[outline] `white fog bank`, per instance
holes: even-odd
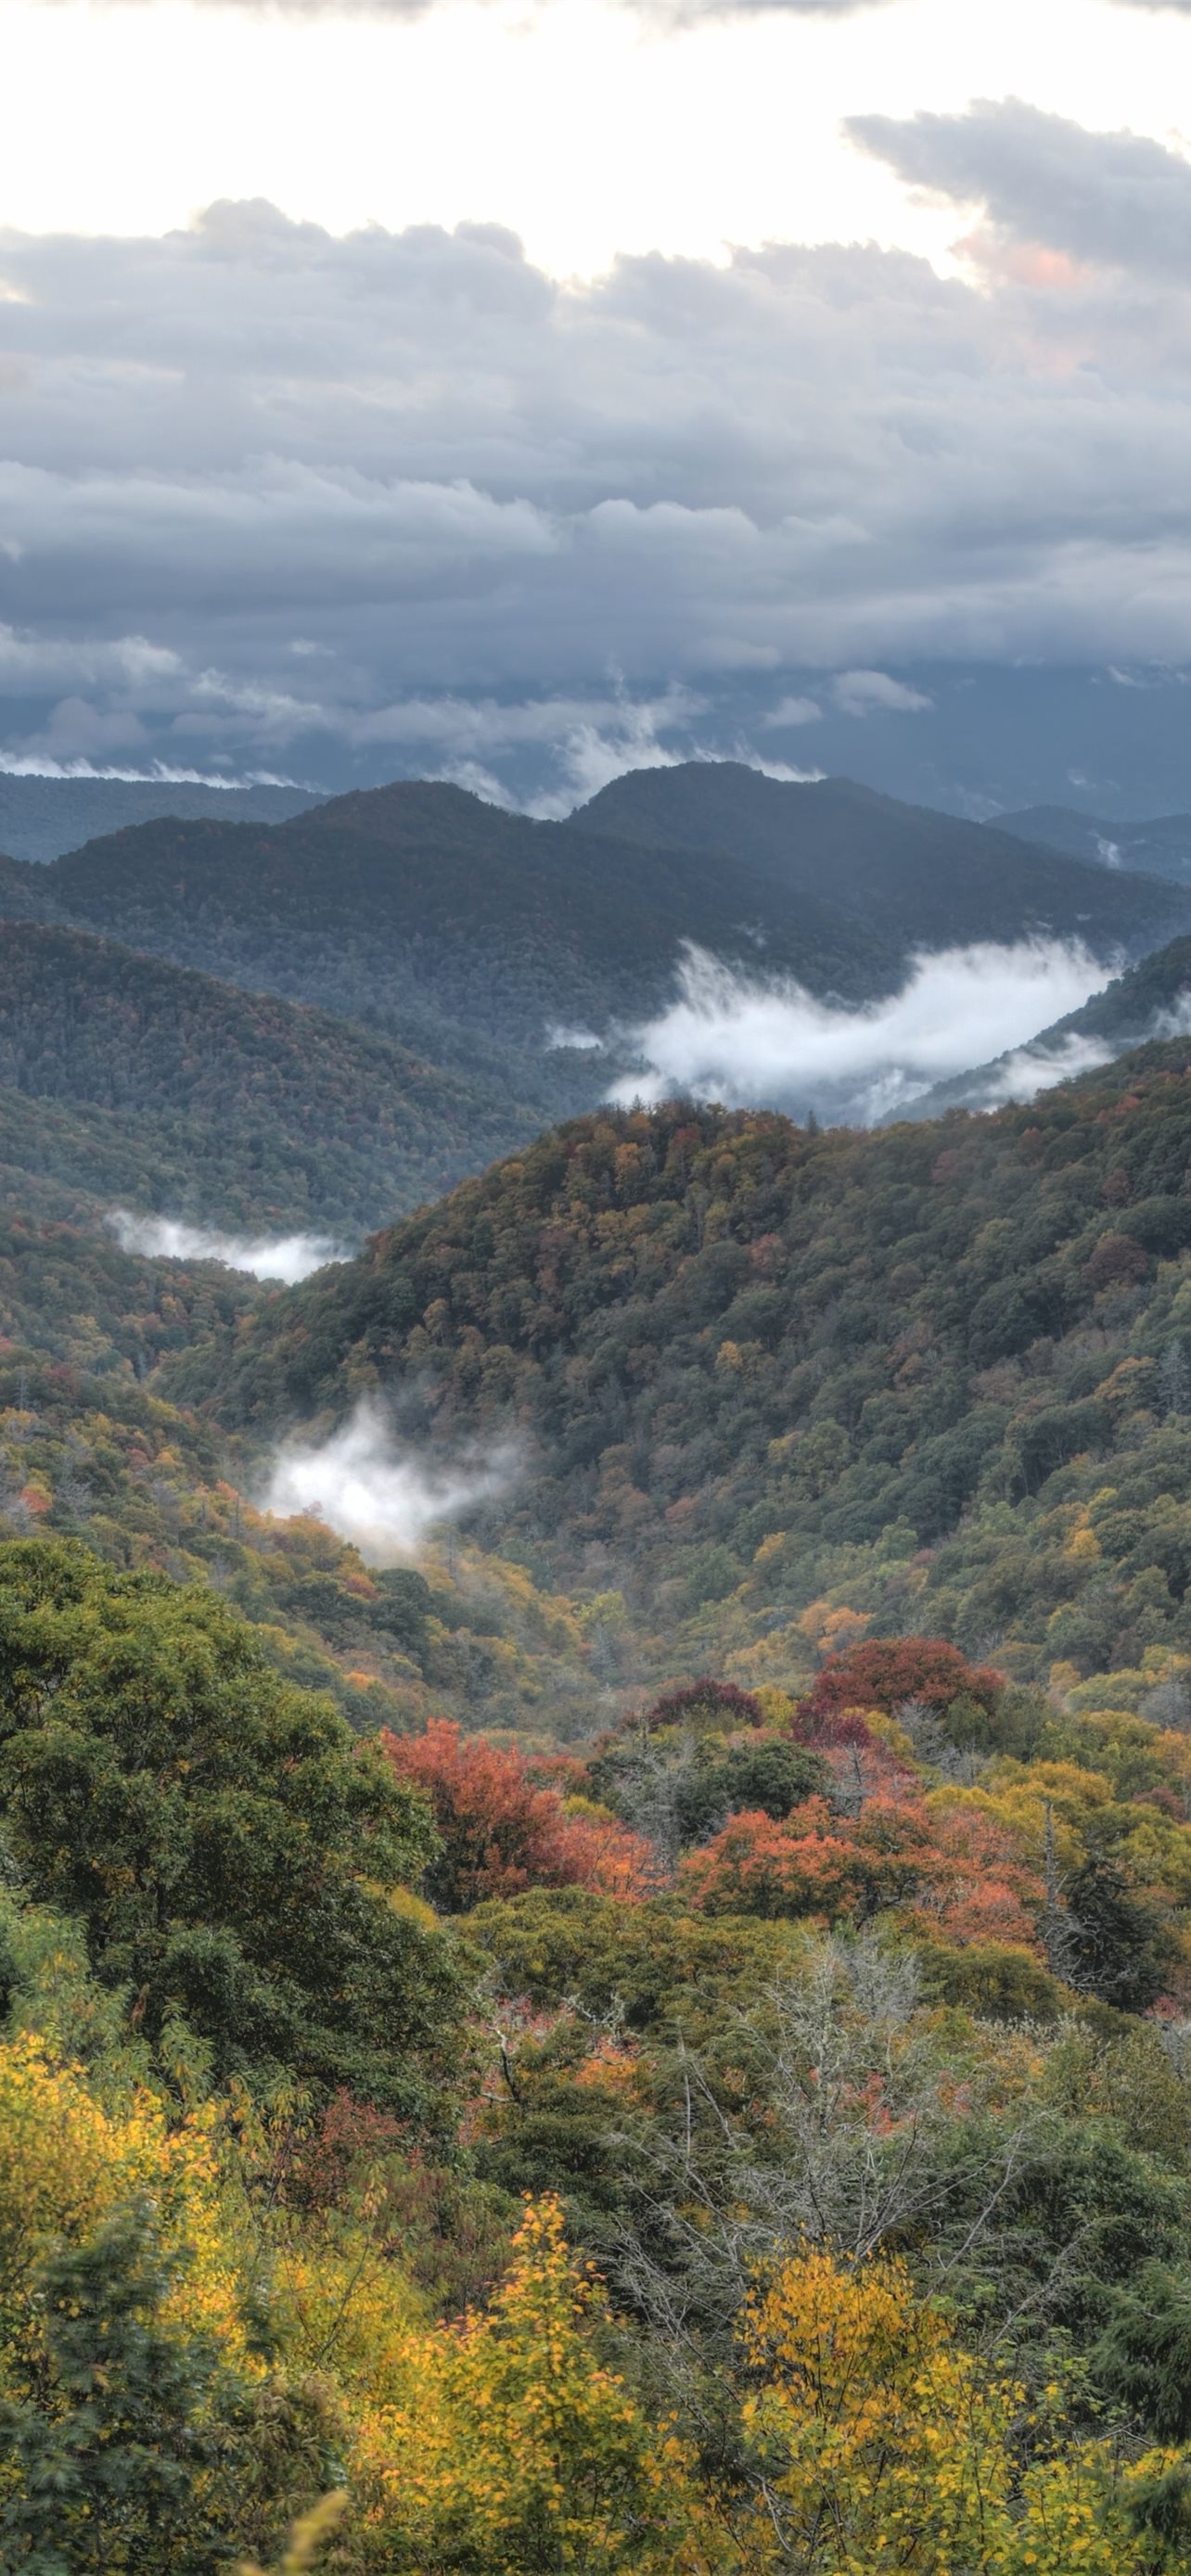
[[[397,1441],[378,1408],[364,1399],[341,1429],[320,1445],[288,1444],[276,1457],[261,1507],[280,1518],[311,1514],[357,1546],[368,1563],[386,1565],[417,1557],[431,1529],[508,1490],[516,1471],[516,1453],[508,1443],[439,1466]]]
[[[1105,987],[1112,973],[1078,942],[1039,939],[1000,946],[988,942],[915,955],[901,992],[858,1010],[819,1001],[793,978],[747,976],[688,941],[680,954],[677,997],[664,1012],[626,1035],[643,1068],[619,1081],[612,1096],[623,1103],[688,1093],[737,1106],[772,1105],[867,1125],[912,1102],[935,1084],[1021,1046]]]
[[[124,1251],[142,1256],[217,1261],[228,1267],[293,1286],[327,1264],[347,1258],[343,1247],[329,1239],[302,1232],[278,1238],[236,1236],[161,1217],[138,1216],[126,1210],[113,1209],[106,1220]]]

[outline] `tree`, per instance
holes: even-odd
[[[1160,2439],[1185,2442],[1191,2434],[1191,2273],[1154,2262],[1142,2266],[1130,2281],[1117,2290],[1109,2322],[1094,2347],[1091,2364],[1095,2381],[1109,2402],[1126,2407],[1133,2418],[1151,2426]]]
[[[107,2576],[122,2567],[164,2576],[208,2576],[214,2562],[227,2560],[240,2520],[243,2485],[250,2480],[251,2385],[226,2368],[214,2338],[171,2332],[163,2319],[180,2261],[163,2255],[147,2205],[117,2209],[84,2243],[63,2247],[43,2264],[37,2286],[45,2341],[30,2395],[0,2401],[0,2564],[23,2576]]]
[[[883,1908],[910,1900],[937,1870],[945,1882],[955,1882],[956,1866],[936,1851],[928,1812],[917,1802],[880,1794],[867,1798],[855,1816],[840,1816],[821,1797],[811,1797],[777,1822],[761,1811],[736,1815],[722,1831],[683,1862],[679,1882],[688,1902],[709,1913],[751,1913],[766,1917],[805,1915],[862,1922]]]
[[[841,1828],[825,1801],[816,1797],[778,1823],[762,1811],[740,1813],[682,1864],[680,1883],[686,1902],[710,1914],[752,1914],[765,1918],[820,1916],[832,1921],[855,1914],[859,1901],[865,1866],[850,1831]]]
[[[660,1696],[636,1722],[644,1732],[653,1733],[680,1726],[695,1732],[727,1733],[743,1728],[761,1728],[765,1723],[765,1710],[759,1697],[730,1683],[704,1677],[689,1684],[680,1685]]]
[[[96,1976],[131,1993],[138,2025],[154,2042],[179,2015],[212,2045],[214,2075],[284,2070],[408,2111],[426,2103],[425,2077],[448,2063],[465,1988],[449,1938],[393,1897],[431,1858],[436,1842],[429,1809],[372,1744],[357,1744],[329,1701],[279,1681],[249,1625],[205,1591],[152,1575],[115,1575],[73,1542],[25,1542],[0,1549],[0,1799],[8,1845],[33,1897],[81,1920]]]
[[[759,2490],[752,2535],[763,2563],[797,2568],[800,2576],[970,2575],[995,2568],[1011,2576],[1069,2576],[1076,2567],[1095,2576],[1122,2576],[1178,2563],[1139,2531],[1129,2508],[1171,2464],[1169,2455],[1151,2454],[1122,2476],[1107,2445],[1073,2442],[1055,2414],[1024,2473],[1018,2457],[1024,2390],[967,2354],[941,2310],[916,2295],[905,2263],[887,2256],[848,2265],[821,2248],[778,2263],[748,2300],[741,2331],[745,2357],[761,2384],[743,2406]]]
[[[409,2334],[397,2357],[389,2402],[368,2411],[357,2447],[355,2469],[365,2497],[371,2565],[421,2576],[551,2576],[580,2568],[588,2576],[698,2572],[708,2564],[695,2539],[698,2505],[686,2452],[663,2423],[660,2428],[598,2351],[602,2301],[596,2279],[567,2252],[557,2202],[530,2205],[515,2241],[513,2266],[487,2315],[468,2317],[460,2331],[444,2327]]]
[[[1124,1868],[1104,1853],[1093,1848],[1067,1885],[1066,1898],[1070,1934],[1065,1974],[1071,1983],[1124,2011],[1145,2012],[1160,1996],[1177,1953],[1174,1935],[1157,1907],[1137,1891]]]
[[[847,1710],[877,1709],[892,1716],[904,1702],[914,1702],[938,1715],[963,1696],[991,1716],[1004,1687],[1004,1677],[991,1669],[972,1667],[958,1648],[944,1639],[913,1636],[893,1639],[875,1638],[859,1642],[823,1666],[799,1712],[800,1724],[811,1731]]]
[[[462,1913],[488,1899],[510,1896],[530,1887],[586,1886],[596,1891],[632,1896],[643,1894],[653,1872],[650,1846],[604,1810],[590,1805],[570,1814],[558,1791],[535,1782],[524,1754],[516,1747],[499,1747],[483,1736],[466,1738],[452,1720],[433,1720],[419,1737],[399,1737],[385,1729],[379,1742],[396,1778],[423,1793],[432,1807],[440,1845],[426,1873],[427,1892],[447,1913]]]

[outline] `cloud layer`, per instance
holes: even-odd
[[[0,747],[10,759],[336,780],[429,768],[557,809],[627,762],[702,749],[797,759],[812,729],[817,763],[839,766],[880,725],[925,742],[937,715],[916,665],[1067,662],[1191,666],[1191,515],[1184,464],[1191,439],[1191,164],[1177,151],[1128,134],[1097,134],[1011,100],[948,116],[856,119],[851,141],[956,213],[957,272],[864,245],[741,249],[727,262],[629,257],[593,283],[549,279],[496,224],[333,236],[260,203],[220,205],[164,240],[0,237],[0,526],[7,622],[0,630]]]
[[[281,1518],[312,1514],[359,1548],[367,1562],[383,1566],[418,1556],[432,1530],[506,1491],[517,1472],[515,1453],[507,1445],[443,1468],[396,1442],[380,1411],[363,1401],[346,1424],[322,1445],[291,1444],[278,1455],[261,1506]]]
[[[622,1080],[615,1095],[624,1102],[689,1093],[741,1107],[763,1103],[851,1123],[871,1124],[924,1094],[934,1084],[1013,1049],[1078,1006],[1108,981],[1107,971],[1076,943],[1025,941],[1010,947],[981,944],[918,956],[901,992],[861,1012],[824,1006],[793,981],[745,977],[688,943],[680,961],[678,998],[666,1012],[629,1036],[645,1069]],[[1014,1089],[1008,1068],[1002,1097],[1029,1096]],[[1051,1079],[1076,1068],[1065,1062]],[[1042,1088],[1044,1071],[1028,1087]]]
[[[144,1256],[214,1261],[264,1279],[294,1285],[328,1264],[346,1258],[343,1248],[329,1239],[302,1232],[279,1238],[238,1236],[163,1217],[144,1217],[116,1208],[107,1221],[124,1251]]]

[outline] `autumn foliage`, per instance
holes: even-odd
[[[386,1730],[379,1739],[398,1777],[424,1791],[432,1809],[443,1849],[428,1873],[427,1889],[446,1912],[461,1913],[486,1899],[511,1896],[528,1887],[580,1886],[616,1896],[642,1894],[651,1877],[652,1853],[640,1837],[599,1807],[571,1814],[558,1790],[536,1783],[525,1755],[518,1748],[497,1746],[485,1737],[465,1737],[455,1722],[436,1719],[420,1736],[401,1738]]]
[[[606,2576],[619,2569],[693,2576],[708,2566],[694,2536],[699,2514],[688,2452],[665,2425],[657,2426],[618,2373],[601,2360],[593,2336],[605,2303],[591,2268],[575,2261],[566,2244],[559,2202],[550,2197],[527,2209],[514,2243],[512,2269],[485,2315],[468,2315],[460,2329],[414,2330],[395,2346],[387,2396],[363,2420],[353,2466],[365,2500],[370,2563],[387,2573],[482,2569],[485,2576],[549,2576],[554,2570],[579,2569]]]
[[[1130,2494],[1169,2466],[1169,2455],[1151,2454],[1123,2474],[1106,2443],[1065,2440],[1059,2419],[1041,2455],[1022,2474],[1017,2444],[1026,2392],[1006,2374],[983,2365],[967,2352],[939,2308],[915,2295],[908,2269],[896,2258],[846,2264],[818,2248],[777,2266],[747,2302],[743,2346],[761,2385],[744,2406],[745,2424],[765,2468],[769,2526],[755,2533],[760,2562],[831,2576],[886,2576],[997,2569],[1009,2576],[1112,2576],[1144,2565],[1129,2511]]]
[[[845,1711],[877,1709],[889,1716],[907,1702],[916,1701],[938,1715],[962,1695],[991,1713],[1004,1686],[1004,1677],[991,1669],[972,1666],[957,1648],[943,1639],[913,1637],[865,1640],[829,1660],[821,1670],[799,1712],[801,1724],[812,1733]]]
[[[760,1812],[739,1814],[681,1865],[680,1882],[687,1900],[701,1912],[778,1918],[808,1916],[826,1923],[863,1922],[890,1906],[911,1909],[920,1929],[961,1945],[991,1939],[1015,1943],[1032,1942],[1043,1897],[1042,1880],[1024,1864],[1012,1834],[995,1820],[955,1803],[876,1795],[866,1799],[854,1820],[834,1812],[822,1798],[809,1799],[779,1823]]]

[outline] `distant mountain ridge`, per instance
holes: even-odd
[[[251,996],[199,973],[139,955],[92,933],[43,925],[2,923],[0,932],[0,1161],[25,1167],[35,1182],[101,1202],[130,1196],[133,1207],[216,1224],[361,1232],[421,1203],[539,1127],[538,1114],[417,1056],[381,1033],[346,1026],[315,1008],[266,995]],[[6,1111],[17,1095],[29,1104],[23,1116]]]
[[[935,948],[981,940],[1011,941],[1028,935],[1082,936],[1103,955],[1115,940],[1129,954],[1154,944],[1151,928],[1191,918],[1174,890],[1157,885],[1117,887],[1092,850],[1058,851],[1039,840],[1023,849],[1020,835],[998,825],[967,822],[932,808],[910,806],[843,778],[789,784],[737,764],[690,763],[672,768],[633,772],[615,780],[578,812],[571,822],[643,844],[729,854],[790,892],[814,886],[834,905],[889,940]]]
[[[1191,814],[1174,813],[1136,821],[1106,821],[1064,807],[1040,806],[998,816],[997,827],[1002,831],[1108,868],[1144,872],[1191,886]]]
[[[550,1022],[606,1028],[651,1014],[670,996],[680,942],[691,939],[741,969],[790,973],[814,991],[857,1003],[896,989],[912,950],[1044,934],[1084,940],[1099,956],[1139,955],[1191,926],[1191,892],[1136,875],[1126,884],[1111,871],[839,781],[789,786],[735,764],[693,763],[623,776],[566,823],[539,822],[492,806],[456,786],[414,781],[336,798],[278,825],[160,820],[105,837],[40,869],[0,867],[0,912],[78,924],[234,981],[318,1003],[347,1017],[379,1019],[441,1059],[436,1034],[540,1057]]]
[[[196,782],[18,775],[0,770],[0,850],[23,863],[45,863],[99,835],[158,818],[249,820],[271,823],[282,821],[320,801],[318,791],[286,786],[252,785],[223,787]]]

